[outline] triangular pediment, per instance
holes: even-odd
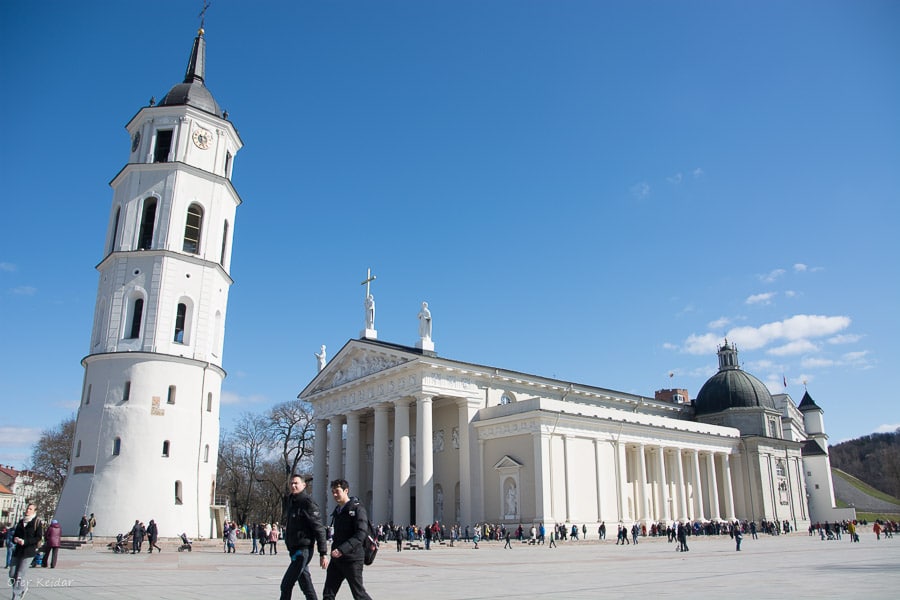
[[[350,382],[368,377],[376,373],[388,370],[413,360],[412,356],[405,356],[401,353],[387,348],[356,345],[351,342],[342,349],[326,366],[317,376],[301,396],[307,395],[339,387]]]
[[[494,466],[493,468],[499,470],[504,469],[515,468],[519,468],[523,466],[523,464],[517,461],[508,455],[504,455]]]

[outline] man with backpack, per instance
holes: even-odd
[[[358,499],[349,495],[349,485],[346,480],[336,479],[330,483],[332,496],[337,504],[332,516],[332,525],[334,530],[332,542],[331,560],[327,567],[327,573],[323,591],[323,600],[333,600],[342,583],[346,579],[354,599],[371,600],[363,585],[363,570],[365,555],[364,545],[369,534],[368,518],[365,510]]]
[[[318,600],[308,567],[313,555],[313,544],[317,545],[321,568],[325,569],[328,565],[326,535],[319,508],[313,500],[305,492],[306,482],[300,475],[294,474],[290,480],[290,493],[283,498],[283,507],[284,539],[291,561],[283,577],[281,584],[281,600],[290,600],[295,582],[299,585],[307,600]]]

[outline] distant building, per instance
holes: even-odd
[[[33,502],[40,496],[44,496],[49,493],[50,483],[39,474],[29,470],[18,470],[8,466],[0,466],[0,523],[13,523],[23,516],[28,503]]]
[[[654,398],[656,401],[669,402],[682,405],[690,402],[688,390],[684,389],[664,389],[655,391]]]
[[[366,336],[348,342],[298,396],[312,404],[316,413],[315,482],[343,477],[369,508],[373,521],[424,525],[436,520],[451,523],[641,523],[746,519],[787,522],[794,528],[805,530],[812,521],[845,517],[825,494],[807,490],[824,488],[831,479],[823,461],[807,447],[824,439],[820,408],[798,407],[784,394],[776,402],[761,381],[739,369],[736,349],[727,342],[719,349],[719,372],[707,381],[691,404],[686,390],[662,390],[653,398],[440,357],[432,350],[388,343]],[[314,496],[323,505],[331,505],[326,486],[316,485]]]

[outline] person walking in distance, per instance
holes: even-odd
[[[358,499],[349,495],[349,483],[341,478],[330,482],[332,496],[337,505],[332,515],[332,525],[333,529],[332,548],[323,591],[323,600],[333,600],[343,581],[347,581],[354,599],[372,600],[363,585],[364,544],[368,531],[368,520],[366,512]]]
[[[313,555],[313,546],[317,546],[320,567],[324,570],[328,566],[326,533],[319,508],[309,495],[305,493],[306,482],[298,473],[290,477],[290,493],[283,498],[283,505],[284,541],[290,557],[290,562],[281,582],[281,600],[291,600],[293,587],[296,582],[307,600],[318,600],[308,567]]]

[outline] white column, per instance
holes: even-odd
[[[721,514],[719,508],[717,475],[716,477],[714,454],[709,452],[706,456],[710,499],[710,519],[721,519]]]
[[[669,499],[668,482],[666,477],[665,454],[665,449],[661,445],[658,449],[658,464],[659,476],[660,496],[661,510],[657,513],[661,520],[670,520],[669,507]]]
[[[350,489],[356,491],[360,498],[364,500],[363,487],[359,477],[360,467],[360,415],[358,411],[353,411],[346,414],[346,445],[345,468],[345,478],[350,485]]]
[[[472,436],[470,436],[470,423],[478,409],[479,402],[466,399],[461,399],[458,405],[459,476],[460,498],[460,515],[454,515],[462,527],[473,524],[473,497],[472,450]],[[479,486],[477,490],[483,490]],[[482,470],[477,468],[478,473]]]
[[[636,520],[647,520],[650,514],[649,509],[650,494],[649,485],[647,480],[646,463],[646,453],[644,444],[638,444],[638,459],[639,463],[638,467],[640,488],[641,492],[641,512],[637,515]]]
[[[550,436],[539,432],[532,433],[533,438],[535,473],[535,492],[536,520],[544,523],[547,527],[552,521],[553,516],[552,505],[552,488],[551,467],[549,463],[549,452]]]
[[[676,480],[678,504],[677,515],[674,516],[675,520],[686,520],[688,516],[685,480],[683,468],[684,468],[682,454],[680,448],[676,448],[675,456],[676,458]]]
[[[417,441],[416,445],[417,455],[416,510],[416,521],[418,525],[424,527],[434,522],[434,491],[433,454],[433,402],[431,396],[423,395],[418,395],[416,405]]]
[[[374,523],[386,523],[392,518],[388,513],[388,489],[392,486],[389,477],[390,469],[388,453],[388,406],[381,404],[374,407],[374,437],[373,460],[373,507],[371,519]]]
[[[602,509],[602,493],[604,486],[603,475],[601,465],[601,453],[600,446],[603,442],[597,439],[593,439],[594,451],[595,470],[594,474],[595,478],[595,492],[597,499],[597,520],[598,522],[603,520]]]
[[[314,458],[313,473],[313,487],[312,485],[313,498],[322,511],[324,511],[329,497],[329,482],[327,478],[327,431],[328,421],[324,419],[317,419],[315,426]]]
[[[574,488],[575,484],[573,451],[571,448],[572,440],[572,436],[566,434],[563,438],[563,452],[565,483],[565,509],[566,521],[573,520],[572,509],[572,501],[576,492]]]
[[[402,398],[394,402],[395,408],[394,437],[394,476],[393,499],[393,521],[395,525],[410,525],[410,463],[409,408],[410,398]]]
[[[693,472],[692,479],[692,487],[694,498],[694,507],[695,511],[693,519],[705,519],[702,492],[703,487],[701,483],[701,476],[698,450],[694,449],[691,452]]]
[[[330,418],[331,430],[329,434],[328,478],[329,482],[334,480],[343,478],[342,458],[343,448],[343,443],[342,426],[344,418],[341,414]],[[330,489],[327,490],[328,498],[326,514],[330,514],[336,505],[330,494]],[[326,484],[327,489],[330,486]]]
[[[627,446],[622,441],[616,441],[615,446],[617,473],[616,482],[617,480],[618,520],[624,522],[628,516],[627,492],[628,488],[627,481]]]
[[[730,463],[730,459],[728,454],[722,454],[723,468],[723,480],[726,519],[733,521],[736,519],[735,514]]]

